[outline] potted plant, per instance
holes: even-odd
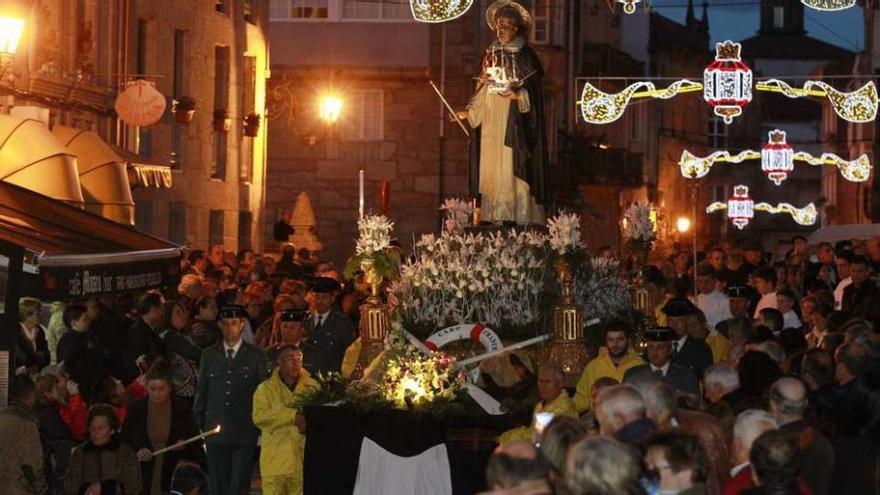
[[[228,116],[228,111],[225,109],[215,109],[213,115],[213,126],[215,131],[220,132],[228,132],[231,127],[231,122]]]
[[[187,96],[183,96],[172,101],[172,110],[176,122],[184,124],[187,124],[191,122],[194,116],[196,103],[193,98]]]
[[[261,116],[256,113],[250,113],[244,117],[244,132],[245,136],[250,137],[256,137],[258,133],[260,125]]]

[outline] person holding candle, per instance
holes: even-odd
[[[512,0],[498,0],[491,4],[486,11],[486,20],[497,37],[486,50],[475,92],[465,111],[457,112],[457,117],[468,122],[475,129],[471,136],[470,183],[471,193],[482,197],[481,213],[484,220],[500,223],[513,222],[519,224],[544,223],[543,205],[546,199],[546,177],[548,158],[544,121],[542,78],[543,71],[539,58],[526,41],[533,24],[531,16],[526,8]]]
[[[129,405],[127,419],[122,431],[122,439],[135,450],[141,468],[141,494],[160,495],[170,489],[173,470],[179,461],[184,460],[204,464],[204,456],[201,442],[195,442],[154,457],[152,452],[198,435],[198,429],[193,418],[191,409],[185,400],[173,395],[173,385],[171,366],[165,359],[159,357],[145,375],[149,396]]]

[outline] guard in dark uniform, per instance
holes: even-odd
[[[211,493],[221,495],[247,495],[250,490],[255,450],[259,431],[252,422],[253,395],[258,385],[267,377],[266,360],[264,353],[258,348],[243,341],[241,335],[247,313],[240,305],[221,308],[219,316],[220,327],[223,337],[221,342],[204,350],[201,358],[198,377],[198,386],[193,408],[197,423],[203,432],[221,425],[221,433],[207,438],[207,456]]]
[[[705,369],[713,364],[713,358],[711,348],[702,340],[693,337],[693,334],[705,333],[705,329],[698,328],[703,325],[697,313],[699,309],[689,300],[685,298],[672,298],[663,306],[662,311],[667,317],[668,326],[674,331],[675,335],[672,341],[673,356],[672,362],[691,370],[697,380],[700,380]]]
[[[638,366],[628,369],[624,376],[624,382],[630,381],[633,377],[643,373],[653,373],[659,376],[678,392],[696,397],[700,396],[699,382],[693,373],[688,369],[672,361],[672,342],[676,337],[674,331],[667,327],[656,327],[645,332],[647,348],[645,357],[648,364]]]
[[[285,310],[280,313],[279,332],[278,336],[273,335],[266,353],[268,369],[270,375],[277,365],[278,351],[282,346],[288,346],[293,345],[300,347],[305,339],[307,326],[311,320],[311,312],[304,310]]]
[[[303,351],[303,366],[312,374],[321,373],[340,372],[342,362],[346,349],[355,339],[355,332],[353,324],[342,312],[334,308],[333,304],[340,288],[336,280],[325,277],[316,277],[313,282],[310,295],[311,317],[308,338],[301,347]]]

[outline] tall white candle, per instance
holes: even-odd
[[[359,219],[363,218],[364,212],[364,171],[362,168],[359,172]]]

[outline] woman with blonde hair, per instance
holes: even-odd
[[[15,367],[16,371],[23,371],[33,375],[46,366],[50,364],[51,358],[45,331],[40,324],[40,313],[42,304],[40,300],[28,297],[19,299],[19,311],[20,329],[16,340]]]

